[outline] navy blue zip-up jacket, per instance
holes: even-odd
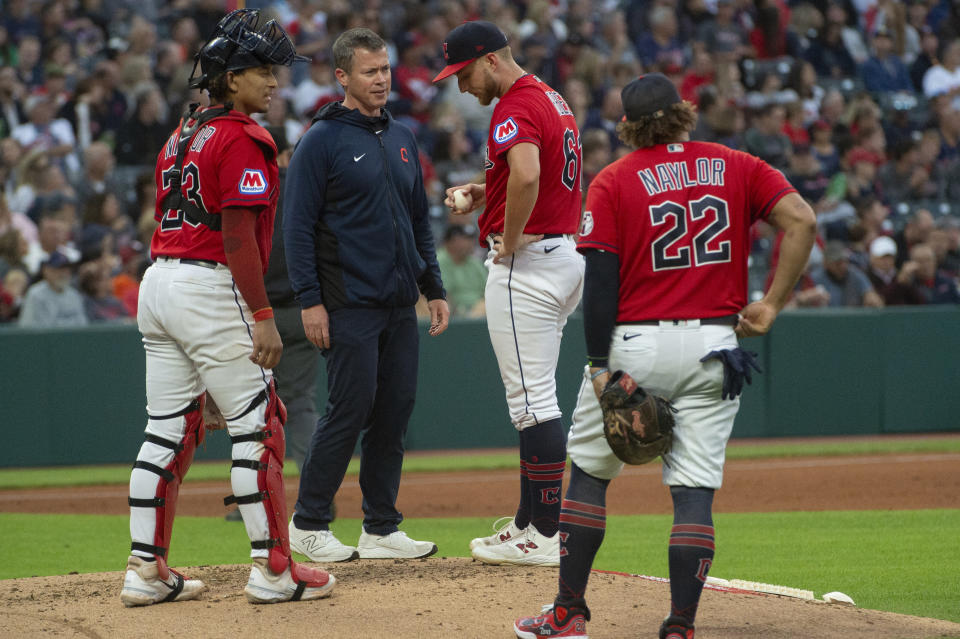
[[[428,207],[416,142],[411,130],[393,119],[384,108],[380,117],[369,117],[333,101],[321,109],[298,144],[287,171],[284,198],[283,240],[291,285],[302,309],[323,304],[329,312],[344,307],[395,307],[415,305],[421,292],[430,300],[445,297],[428,216]]]

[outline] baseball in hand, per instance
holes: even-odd
[[[456,209],[462,211],[468,210],[472,202],[472,199],[466,190],[460,189],[454,191],[453,198],[454,204]]]

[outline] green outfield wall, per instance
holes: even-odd
[[[960,431],[960,307],[940,308],[787,312],[781,315],[771,335],[744,340],[743,346],[759,353],[764,371],[745,392],[733,437],[807,436]],[[144,425],[144,355],[135,326],[96,326],[77,330],[28,330],[8,327],[0,330],[0,418],[5,441],[0,450],[0,466],[38,466],[130,462],[136,457]],[[418,396],[407,439],[408,450],[514,446],[518,438],[509,421],[504,395],[484,321],[454,321],[443,336],[432,338],[422,335]],[[574,316],[566,327],[557,376],[560,404],[567,422],[574,407],[585,358],[581,319]],[[209,436],[197,459],[228,459],[228,436],[219,431]],[[316,390],[321,411],[325,401],[325,373],[322,362]]]

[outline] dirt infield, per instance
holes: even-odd
[[[211,586],[199,601],[125,610],[118,601],[120,572],[0,581],[0,628],[5,636],[146,637],[186,634],[201,637],[289,636],[425,638],[442,637],[512,637],[511,622],[518,616],[535,613],[555,592],[556,570],[484,566],[466,559],[441,557],[411,562],[353,562],[332,568],[339,581],[333,596],[327,600],[270,606],[247,605],[241,591],[249,566],[202,566],[185,570]],[[716,512],[960,508],[960,453],[939,453],[731,461],[727,464],[724,488],[717,493]],[[704,596],[697,639],[740,639],[747,636],[769,639],[923,639],[935,637],[960,637],[960,624],[767,595],[708,590]],[[517,471],[405,474],[398,504],[406,517],[498,516],[512,512]],[[591,638],[653,637],[669,602],[669,587],[661,582],[621,575],[595,573],[591,578],[590,601],[595,621],[587,625]],[[0,492],[0,512],[127,513],[125,485]],[[670,513],[670,502],[655,466],[629,469],[610,486],[607,511],[612,514]],[[228,482],[191,482],[188,477],[182,489],[178,513],[203,516],[223,516],[222,496],[229,493]],[[337,496],[342,517],[360,517],[360,496],[355,477],[350,477]],[[288,493],[292,507],[297,485],[289,480]]]

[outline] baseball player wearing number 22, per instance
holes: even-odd
[[[120,598],[127,607],[197,598],[206,588],[202,581],[185,577],[166,565],[179,487],[204,436],[205,411],[214,400],[219,410],[215,422],[227,428],[232,442],[231,495],[224,502],[238,504],[250,540],[253,563],[244,593],[252,604],[326,597],[336,582],[327,572],[293,563],[288,542],[283,477],[285,407],[276,395],[271,369],[280,359],[282,347],[262,281],[270,250],[278,191],[276,147],[270,135],[249,116],[267,110],[277,86],[273,65],[290,65],[297,57],[292,42],[274,20],[261,26],[259,11],[240,9],[224,17],[196,57],[202,73],[191,81],[191,87],[209,91],[210,107],[193,106],[159,154],[156,170],[158,226],[150,247],[155,262],[146,272],[139,291],[138,322],[146,353],[147,426],[145,438],[130,477],[130,529],[132,544]]]
[[[443,45],[447,67],[434,79],[434,83],[455,74],[460,91],[472,93],[484,106],[499,97],[492,117],[487,144],[486,183],[455,186],[447,190],[446,204],[458,214],[469,212],[455,205],[454,192],[464,189],[473,208],[485,206],[479,221],[482,240],[489,246],[485,300],[488,328],[506,393],[510,417],[519,433],[521,496],[515,517],[493,535],[471,541],[472,557],[490,564],[558,565],[560,552],[558,532],[562,480],[566,459],[566,439],[556,395],[556,367],[564,324],[581,299],[585,261],[577,252],[573,236],[578,227],[581,210],[581,153],[578,127],[570,109],[560,94],[516,65],[501,29],[486,21],[466,22],[450,32]]]
[[[671,81],[661,74],[649,74],[630,82],[621,93],[626,116],[617,128],[621,139],[636,150],[603,169],[591,184],[577,249],[586,257],[584,319],[588,358],[567,445],[573,467],[560,518],[561,556],[557,595],[552,608],[540,615],[518,619],[514,628],[518,638],[585,637],[590,616],[585,597],[588,576],[605,531],[605,497],[608,484],[624,466],[605,438],[600,398],[613,370],[626,372],[646,392],[669,400],[675,409],[672,448],[662,455],[662,482],[670,488],[675,512],[668,545],[671,609],[659,630],[659,639],[692,639],[699,600],[714,554],[713,495],[721,485],[726,446],[739,405],[739,392],[755,364],[751,355],[738,347],[738,337],[766,334],[806,264],[815,236],[815,214],[780,173],[756,157],[715,144],[688,141],[697,119],[694,107],[681,99]],[[762,219],[785,231],[782,255],[771,286],[762,299],[747,305],[747,267],[750,225]],[[625,634],[642,632],[626,625]]]

